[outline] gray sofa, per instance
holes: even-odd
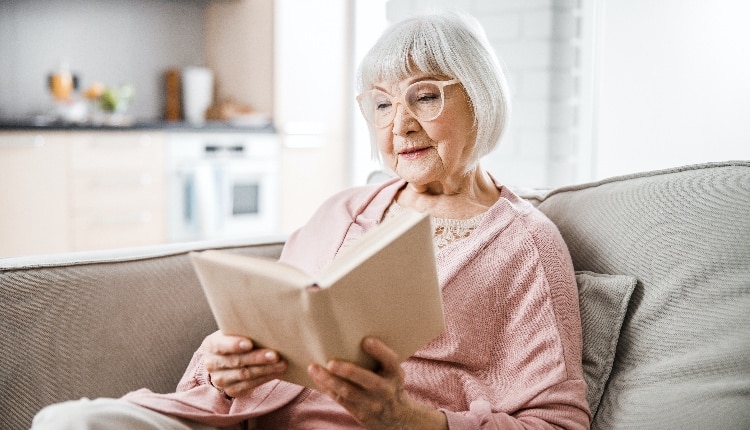
[[[577,272],[584,329],[584,364],[594,418],[593,429],[701,428],[726,429],[750,428],[750,160],[702,165],[632,175],[540,193],[523,193],[557,224],[570,249]],[[216,328],[187,256],[188,250],[221,248],[243,253],[277,256],[283,244],[282,239],[254,242],[207,242],[113,251],[0,260],[0,429],[27,429],[35,412],[49,403],[82,397],[117,396],[143,386],[162,393],[173,390],[192,354],[205,336]]]

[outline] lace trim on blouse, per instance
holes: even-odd
[[[431,217],[431,224],[433,228],[433,235],[434,245],[436,249],[442,249],[462,239],[469,237],[481,222],[485,214],[483,213],[468,219],[459,219],[441,218]],[[391,218],[406,209],[394,200],[385,211],[383,219]]]

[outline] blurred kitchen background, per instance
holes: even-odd
[[[702,162],[750,158],[750,59],[744,46],[750,38],[750,3],[741,0],[244,0],[12,0],[0,2],[0,257],[90,250],[208,239],[285,235],[299,227],[325,198],[345,187],[365,183],[369,173],[379,167],[370,159],[369,136],[354,102],[353,73],[359,59],[386,25],[409,15],[441,8],[464,10],[479,17],[508,72],[514,108],[510,129],[497,151],[483,161],[496,177],[516,187],[550,188],[640,171]],[[69,75],[71,88],[60,87]]]

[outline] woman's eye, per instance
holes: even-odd
[[[440,89],[429,83],[420,83],[411,88],[407,93],[407,103],[412,104],[430,104],[440,102],[441,96]]]
[[[433,104],[431,103],[439,102],[441,97],[439,92],[426,91],[422,91],[414,95],[413,100],[409,103]]]
[[[381,103],[376,103],[376,110],[386,110],[390,108],[391,107],[391,103],[389,102],[379,102]]]
[[[440,97],[439,93],[432,93],[426,92],[428,93],[423,93],[418,96],[418,101],[427,102],[433,101],[440,98]]]
[[[387,110],[391,108],[392,102],[391,98],[386,94],[380,91],[372,91],[370,101],[371,101],[371,105],[375,111],[380,111]]]

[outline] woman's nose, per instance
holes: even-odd
[[[394,135],[404,135],[409,132],[417,130],[419,125],[418,121],[415,119],[403,105],[399,103],[396,105],[396,109],[393,120],[393,127],[392,131]]]

